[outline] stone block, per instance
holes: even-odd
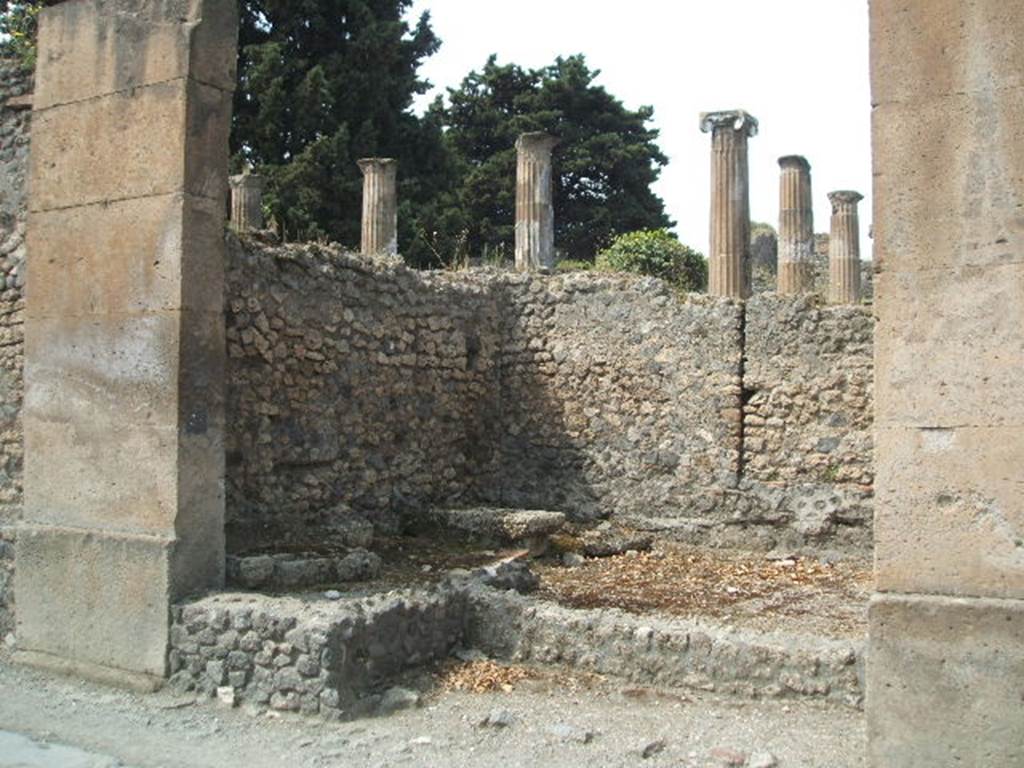
[[[1024,491],[1018,478],[1024,460],[1024,427],[961,427],[953,429],[882,428],[877,429],[878,451],[886,460],[880,463],[876,482],[877,510],[875,525],[877,589],[887,591],[1009,598],[1024,598]]]
[[[227,43],[237,37],[237,3],[224,0],[160,0],[153,2],[114,0],[72,0],[44,10],[39,23],[40,49],[53,52],[46,61],[46,77],[38,80],[35,92],[36,109],[122,92],[179,78],[190,77],[224,90],[234,90],[237,56],[235,45]]]
[[[192,81],[173,80],[92,100],[80,101],[34,113],[31,158],[32,195],[29,210],[36,212],[82,205],[101,204],[124,199],[184,192],[223,203],[227,195],[226,157],[232,94]]]
[[[26,328],[25,469],[25,517],[30,521],[171,536],[176,527],[186,532],[193,521],[202,526],[200,541],[221,518],[223,463],[222,450],[223,348],[221,315],[168,312],[156,314],[29,321]]]
[[[87,315],[166,311],[180,308],[220,312],[223,302],[223,265],[216,257],[223,235],[223,213],[220,205],[210,199],[174,194],[117,201],[103,206],[77,207],[32,213],[28,231],[29,250],[27,311],[31,317],[81,317]]]
[[[1024,718],[1022,714],[1022,682],[1024,678],[1024,602],[1014,601],[892,596],[875,596],[869,609],[870,639],[867,668],[867,707],[871,765],[880,767],[939,768],[958,766],[1024,766]]]
[[[127,671],[146,677],[161,678],[165,675],[170,614],[168,609],[175,554],[173,542],[164,538],[127,536],[50,527],[24,526],[17,541],[18,577],[17,581],[19,650],[32,654],[30,661],[45,664],[48,656],[59,669],[62,662],[77,665],[90,676],[97,677],[96,670]]]
[[[885,104],[874,109],[872,130],[876,179],[874,198],[875,266],[883,271],[894,269],[905,272],[954,269],[959,267],[1019,263],[1024,252],[1024,219],[1020,216],[1021,186],[1024,182],[1024,88],[998,99],[992,93],[952,95],[923,103]]]
[[[1018,425],[1024,422],[1024,402],[1019,398],[1021,369],[1024,364],[1024,339],[1019,331],[1024,325],[1024,262],[999,266],[961,268],[954,277],[943,271],[881,273],[876,287],[878,322],[875,343],[876,397],[876,422],[883,426],[951,427],[961,425]]]
[[[904,0],[871,0],[872,91],[874,103],[897,101],[917,101],[954,94],[1024,87],[1024,50],[1007,30],[1019,26],[1021,9],[1018,3],[1004,0],[976,0],[966,3],[961,0],[927,0],[923,2],[908,2]]]

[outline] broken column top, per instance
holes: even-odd
[[[545,132],[538,131],[524,133],[519,136],[515,145],[516,149],[522,151],[550,151],[561,142],[559,138]]]
[[[809,162],[805,157],[798,155],[787,155],[779,158],[778,161],[779,165],[783,168],[796,166],[801,168],[806,171],[810,171],[811,167]]]
[[[263,189],[265,185],[265,181],[264,177],[258,174],[253,174],[251,168],[247,168],[240,174],[234,175],[229,177],[229,183],[232,188],[246,187]]]
[[[839,190],[828,193],[828,198],[834,207],[840,204],[855,204],[864,199],[863,195],[858,192],[850,190]]]
[[[726,110],[701,113],[700,118],[700,125],[701,131],[706,133],[716,131],[722,128],[728,128],[735,131],[745,131],[747,136],[752,137],[757,135],[759,125],[757,119],[743,110]]]

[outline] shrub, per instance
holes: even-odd
[[[673,235],[664,230],[642,230],[621,235],[605,250],[598,254],[596,264],[598,269],[610,271],[631,272],[660,278],[682,291],[704,291],[707,283],[707,266],[705,258],[701,253],[683,244]]]

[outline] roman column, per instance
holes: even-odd
[[[239,232],[262,230],[264,226],[262,206],[262,198],[265,185],[263,177],[252,173],[247,169],[243,174],[231,176],[229,180],[231,195],[231,213],[230,220],[232,228]]]
[[[859,304],[861,300],[861,267],[859,243],[859,219],[857,207],[863,196],[855,191],[835,191],[828,194],[832,209],[829,249],[829,304]]]
[[[711,208],[709,268],[709,295],[745,298],[750,294],[750,241],[748,147],[748,138],[757,135],[758,123],[756,119],[742,110],[703,113],[700,118],[701,131],[712,135],[711,170]]]
[[[812,268],[814,253],[813,204],[811,185],[810,165],[804,157],[793,155],[780,158],[780,202],[777,283],[777,293],[782,294],[797,294],[810,291],[813,280]]]
[[[523,133],[516,142],[517,158],[515,244],[515,267],[520,270],[534,270],[553,267],[555,258],[552,159],[552,152],[559,139],[543,132]]]
[[[397,161],[389,158],[366,158],[358,161],[358,165],[364,176],[362,214],[362,229],[361,250],[363,254],[370,255],[384,254],[393,255],[398,254],[397,233]]]
[[[224,389],[225,385],[224,228],[229,136],[237,54],[238,11],[235,2],[141,3],[136,0],[71,0],[41,10],[31,143],[24,379],[24,521],[15,546],[18,661],[138,688],[156,688],[167,674],[171,606],[188,596],[224,584]]]

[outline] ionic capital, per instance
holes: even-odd
[[[742,110],[728,110],[703,113],[700,116],[700,128],[703,133],[714,133],[722,129],[726,129],[738,132],[742,132],[749,137],[756,136],[758,131],[758,122],[756,118]]]

